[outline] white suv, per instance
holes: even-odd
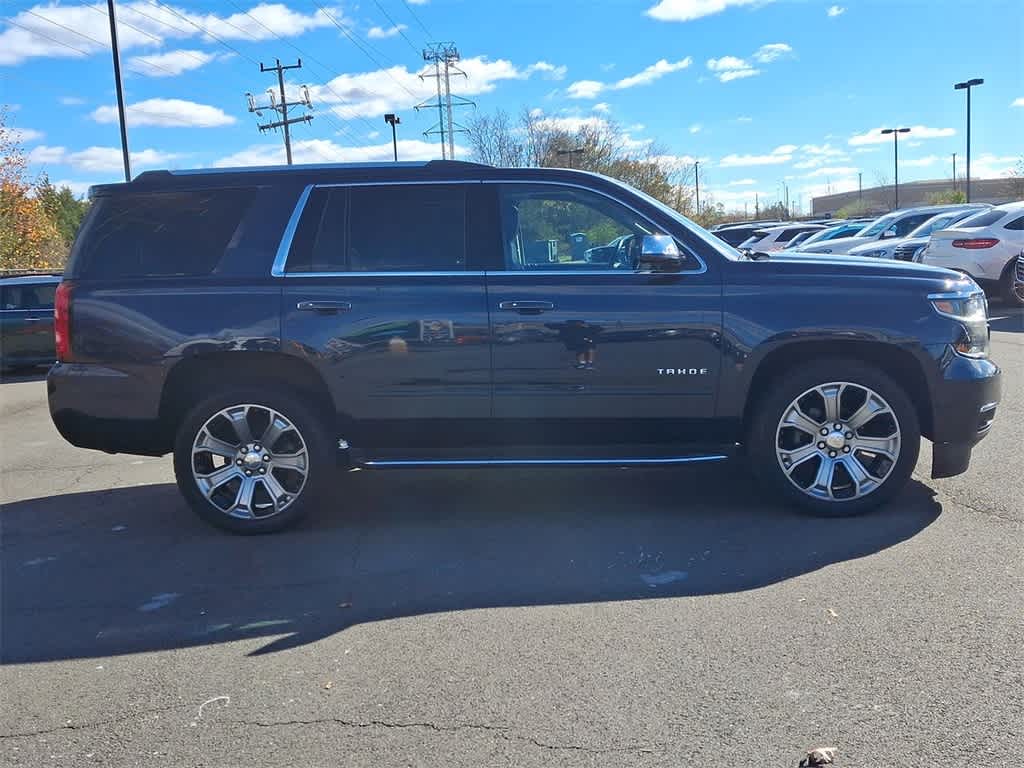
[[[877,219],[854,236],[834,239],[809,246],[805,245],[799,249],[804,253],[846,254],[854,247],[877,241],[899,238],[903,238],[926,221],[939,214],[965,207],[962,203],[957,205],[941,205],[911,208],[898,210]]]
[[[959,222],[956,226],[934,232],[920,259],[922,263],[957,270],[968,274],[987,291],[1000,294],[1007,301],[1017,306],[1024,306],[1024,298],[1015,288],[1015,269],[1017,258],[1024,250],[1024,200],[995,207]]]

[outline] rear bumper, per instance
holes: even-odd
[[[51,417],[60,434],[74,446],[114,453],[130,453],[144,455],[163,455],[172,449],[171,439],[163,428],[159,416],[159,384],[150,380],[152,370],[140,373],[93,364],[56,363],[47,375],[47,390]]]
[[[1001,395],[1001,370],[991,360],[977,360],[958,355],[950,350],[943,360],[942,376],[933,392],[933,451],[932,478],[953,476],[966,471],[969,466],[973,447],[988,434],[995,418]]]

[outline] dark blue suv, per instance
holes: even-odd
[[[999,398],[999,368],[988,359],[987,306],[978,286],[956,273],[894,261],[743,255],[660,202],[606,177],[560,169],[502,169],[468,163],[436,162],[144,173],[130,183],[97,187],[56,300],[57,363],[47,379],[51,412],[59,431],[75,445],[115,452],[174,456],[179,488],[198,514],[236,532],[265,532],[287,527],[324,498],[341,466],[369,468],[518,465],[675,465],[722,460],[743,450],[762,480],[793,502],[823,515],[855,514],[892,499],[912,473],[922,434],[934,442],[933,477],[964,472],[974,444],[988,433]]]

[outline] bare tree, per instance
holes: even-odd
[[[469,122],[468,129],[469,143],[472,148],[474,159],[487,164],[502,167],[522,167],[528,164],[527,148],[511,121],[507,112],[499,110],[492,115],[477,115]]]

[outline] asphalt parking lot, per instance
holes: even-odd
[[[170,460],[105,455],[65,445],[49,422],[41,376],[14,378],[0,385],[0,475],[2,579],[0,618],[0,763],[5,765],[426,766],[795,766],[806,746],[837,746],[840,766],[1016,766],[1024,747],[1024,611],[1024,440],[1024,313],[993,306],[993,356],[1005,369],[1004,397],[991,436],[978,447],[969,474],[935,483],[927,479],[930,451],[925,449],[911,485],[894,504],[874,515],[850,520],[812,520],[766,500],[740,463],[682,470],[587,470],[349,473],[330,508],[295,531],[275,537],[239,538],[213,531],[192,517],[173,486]]]

